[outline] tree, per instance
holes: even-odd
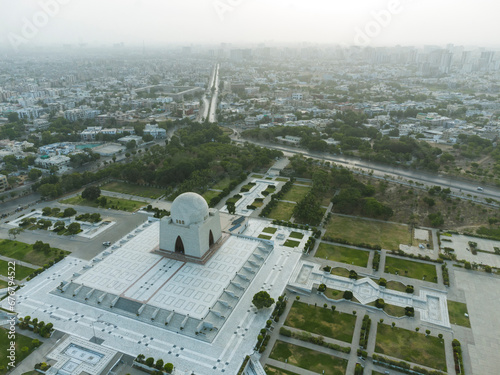
[[[97,200],[100,196],[101,195],[101,191],[99,187],[95,186],[87,186],[83,191],[81,195],[83,199],[85,199],[89,201],[93,201]]]
[[[11,123],[19,121],[19,116],[17,112],[12,112],[8,114],[7,118],[10,124]]]
[[[54,232],[58,232],[63,230],[65,227],[65,222],[63,221],[56,221],[58,222],[54,223],[53,230]]]
[[[145,357],[145,355],[143,354],[139,354],[136,359],[138,362],[142,363],[144,361]]]
[[[126,149],[129,150],[136,148],[137,144],[135,140],[130,140],[130,141],[126,143]]]
[[[164,361],[162,359],[158,359],[156,362],[155,367],[156,369],[161,370],[162,370],[164,365]]]
[[[174,367],[172,363],[169,363],[165,364],[164,368],[167,373],[170,374],[172,373]]]
[[[8,233],[10,238],[14,239],[16,238],[18,234],[19,234],[24,230],[21,228],[11,228],[13,229],[9,229]]]
[[[271,307],[270,306],[275,302],[266,291],[260,291],[254,295],[252,302],[257,308],[258,309]]]
[[[107,202],[107,198],[105,196],[101,196],[101,197],[97,199],[98,204],[102,207],[106,207]]]
[[[352,291],[346,290],[343,295],[343,298],[347,300],[352,300],[353,296],[353,295]]]
[[[49,207],[44,207],[42,210],[42,215],[45,216],[50,216],[52,213],[52,209]]]
[[[427,329],[425,332],[426,332],[426,336],[429,336],[431,332],[431,331]]]
[[[393,329],[396,325],[396,323],[394,322],[392,322],[392,327]]]
[[[145,134],[142,136],[142,140],[145,142],[150,142],[154,140],[154,137],[150,134]]]
[[[75,222],[68,225],[67,229],[70,234],[76,234],[80,232],[81,230],[80,224]]]
[[[443,334],[439,333],[438,336],[439,339],[442,339],[443,338]]]
[[[154,363],[155,362],[153,357],[150,357],[146,359],[145,363],[148,367],[152,367]]]
[[[40,169],[32,168],[28,173],[28,177],[31,181],[35,181],[39,179],[42,175],[42,171],[38,170]]]
[[[387,284],[387,280],[384,278],[380,278],[379,281],[379,285],[383,287],[385,287]]]
[[[322,292],[326,291],[326,287],[327,288],[325,284],[320,284],[318,288],[319,293],[320,292]]]
[[[375,305],[378,308],[383,309],[385,305],[385,301],[381,298],[380,298],[376,300]]]
[[[63,217],[69,217],[74,215],[78,212],[76,210],[70,207],[68,208],[66,208],[63,213]]]

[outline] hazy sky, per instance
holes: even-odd
[[[351,44],[379,46],[396,44],[411,45],[452,43],[462,45],[500,46],[500,23],[497,18],[500,13],[500,2],[492,0],[320,0],[0,0],[0,44],[21,46],[69,43],[105,44],[123,42],[127,45],[138,45],[145,41],[146,45],[163,44],[245,43],[300,42]]]

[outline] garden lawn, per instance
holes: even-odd
[[[2,289],[7,288],[8,284],[6,281],[2,280],[0,280],[0,289]]]
[[[310,187],[292,185],[291,189],[282,197],[282,200],[296,202],[300,202],[311,189]]]
[[[295,241],[293,240],[287,239],[283,245],[283,246],[290,247],[297,247],[300,243],[299,241]]]
[[[267,227],[263,229],[263,232],[271,234],[274,234],[277,230],[277,228],[271,227]]]
[[[407,226],[396,224],[375,221],[358,218],[353,218],[333,215],[326,227],[326,236],[334,238],[341,238],[352,243],[364,243],[372,245],[380,245],[383,249],[394,250],[399,250],[399,244],[408,244],[411,236]]]
[[[330,273],[334,275],[345,277],[349,277],[349,270],[345,269],[347,268],[339,267],[334,267],[336,268],[332,268]]]
[[[210,204],[211,199],[217,196],[222,192],[219,191],[207,190],[206,192],[201,195],[206,199],[207,204]]]
[[[295,373],[282,369],[269,365],[265,365],[265,367],[264,369],[267,375],[297,375],[299,374]]]
[[[15,270],[15,279],[18,280],[22,280],[31,274],[35,269],[23,266],[20,265],[16,263]],[[7,276],[8,276],[8,262],[3,260],[0,260],[0,275]]]
[[[437,273],[435,265],[403,259],[387,256],[385,266],[385,272],[388,273],[395,274],[398,270],[398,275],[416,279],[422,280],[425,275],[425,281],[428,281],[437,283]]]
[[[272,209],[268,216],[270,218],[278,220],[288,221],[291,219],[295,205],[296,204],[285,202],[278,202],[276,206]]]
[[[447,372],[446,363],[444,340],[438,338],[433,336],[425,336],[425,334],[419,333],[412,331],[379,323],[377,326],[377,331],[375,352],[436,369]]]
[[[254,178],[258,178],[260,179],[264,178],[264,175],[258,174],[253,174],[249,177]]]
[[[467,305],[464,303],[452,301],[448,299],[447,301],[448,305],[448,309],[450,321],[453,324],[459,325],[461,326],[470,328],[471,327],[469,318],[465,316],[466,312],[468,315]]]
[[[294,232],[291,232],[289,237],[291,238],[302,239],[304,237],[304,233],[303,235],[302,233],[293,231]]]
[[[258,208],[258,207],[262,207],[264,203],[263,204],[263,199],[259,198],[257,198],[253,201],[252,205]]]
[[[406,285],[403,284],[403,283],[396,281],[388,281],[386,285],[386,288],[402,292],[406,292]]]
[[[223,190],[227,187],[228,187],[231,181],[229,178],[224,178],[216,183],[216,184],[211,187],[214,189],[219,190]]]
[[[309,349],[304,347],[291,344],[280,341],[276,341],[269,358],[283,362],[287,361],[287,363],[309,370],[316,373],[330,375],[341,375],[345,374],[348,361],[334,356]]]
[[[287,326],[303,330],[309,332],[332,338],[349,343],[351,343],[356,321],[356,316],[349,314],[334,312],[329,308],[311,306],[295,300],[284,324]]]
[[[274,179],[277,181],[282,182],[288,182],[289,180],[288,178],[278,177]]]
[[[32,343],[32,338],[23,335],[16,331],[15,341],[16,351],[16,366],[34,350],[34,346]],[[5,352],[10,345],[10,340],[8,336],[8,331],[0,327],[0,346],[3,350],[1,351]],[[4,375],[7,371],[7,366],[10,361],[4,353],[0,357],[0,374]],[[26,353],[21,350],[24,347],[28,347],[29,349]],[[19,331],[20,329],[16,330]]]
[[[267,240],[269,240],[273,237],[272,236],[261,234],[257,237],[259,238]]]
[[[124,211],[132,212],[137,211],[141,207],[146,205],[146,202],[137,201],[118,198],[106,197],[107,201],[106,208],[116,209]],[[72,205],[79,205],[93,207],[98,207],[97,203],[83,199],[80,195],[78,195],[73,197],[66,199],[60,201],[60,203]]]
[[[343,297],[344,291],[337,290],[335,289],[327,288],[325,292],[324,291],[325,296],[331,299],[338,300],[343,299]]]
[[[361,250],[348,248],[346,247],[328,244],[321,242],[316,252],[315,257],[344,263],[358,266],[363,267],[367,267],[369,256],[369,252]]]
[[[61,250],[56,248],[51,248],[51,252],[47,255],[42,251],[34,251],[32,245],[21,242],[6,239],[4,240],[0,240],[0,255],[33,264],[33,265],[42,266],[46,264],[55,259]],[[67,255],[69,254],[68,250],[63,252]]]
[[[109,191],[126,194],[148,198],[155,199],[163,195],[165,191],[162,189],[151,187],[141,186],[127,183],[123,182],[111,182],[99,188],[102,190]]]

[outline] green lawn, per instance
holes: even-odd
[[[348,361],[344,359],[339,358],[303,347],[287,343],[280,341],[276,341],[269,358],[283,362],[287,361],[289,364],[309,370],[316,373],[330,375],[341,375],[345,374]]]
[[[369,256],[369,252],[361,250],[323,243],[320,244],[316,252],[315,257],[345,263],[362,267],[367,267]]]
[[[264,175],[258,174],[253,174],[249,177],[254,178],[258,178],[260,179],[264,178]]]
[[[299,374],[295,373],[282,369],[269,365],[265,365],[264,369],[267,375],[297,375]]]
[[[409,260],[386,256],[385,271],[387,273],[395,274],[398,271],[398,275],[421,280],[425,277],[425,281],[437,282],[437,273],[435,264],[430,264]]]
[[[217,196],[222,192],[219,191],[207,190],[206,192],[201,195],[205,198],[205,199],[208,205],[210,203],[211,199]]]
[[[278,202],[276,206],[272,209],[268,216],[269,218],[279,220],[288,221],[291,219],[295,205],[296,204],[285,202]]]
[[[353,243],[365,243],[373,245],[380,245],[383,249],[394,250],[399,250],[399,244],[407,244],[410,240],[410,234],[407,226],[368,220],[358,218],[354,218],[332,215],[332,216],[326,228],[326,236],[336,238],[341,238]]]
[[[32,339],[19,333],[20,329],[18,327],[15,339],[16,353],[16,366],[33,351],[34,347],[32,343]],[[8,364],[11,361],[7,358],[6,351],[10,345],[10,340],[8,336],[8,331],[0,327],[0,349],[1,347],[3,352],[0,358],[0,374],[2,375],[6,373]],[[24,353],[21,349],[24,347],[28,347],[28,351]]]
[[[277,228],[271,227],[267,227],[263,229],[263,232],[271,234],[274,234],[277,230]]]
[[[396,281],[388,281],[386,285],[386,288],[402,292],[406,292],[406,285],[403,284],[403,283]]]
[[[469,318],[465,316],[466,312],[468,315],[467,305],[464,303],[452,301],[448,299],[447,301],[448,305],[449,319],[450,317],[450,323],[470,328],[471,327]]]
[[[267,240],[269,240],[273,237],[272,236],[261,234],[257,237],[259,238]]]
[[[425,336],[425,334],[396,327],[394,329],[389,325],[378,323],[375,352],[388,355],[396,358],[437,369],[443,371],[447,372],[444,342],[445,341],[433,336]]]
[[[2,280],[0,280],[0,289],[2,289],[7,288],[8,284],[6,281]]]
[[[55,259],[61,250],[56,248],[52,248],[52,250],[47,256],[41,251],[34,251],[32,245],[21,242],[6,239],[4,240],[0,240],[0,255],[33,264],[34,265],[42,266]],[[70,253],[64,250],[64,252],[66,255]]]
[[[293,231],[293,232],[290,233],[289,237],[292,238],[301,239],[305,236],[304,235],[303,233]]]
[[[332,268],[330,273],[334,275],[345,277],[349,277],[349,270],[345,269],[347,268],[339,267],[334,267],[336,268]]]
[[[297,247],[300,243],[299,241],[295,241],[293,240],[287,239],[283,245],[283,246],[290,247]]]
[[[325,296],[331,299],[338,300],[343,299],[343,297],[344,291],[337,290],[335,289],[327,288],[325,292],[324,291]]]
[[[116,209],[124,211],[132,212],[136,211],[141,207],[146,205],[146,202],[116,198],[107,197],[107,203],[105,208],[109,208]],[[79,205],[93,207],[98,207],[98,204],[84,199],[79,195],[66,199],[60,201],[60,203],[72,205]]]
[[[216,183],[216,184],[211,187],[214,189],[219,190],[223,190],[227,187],[228,187],[231,181],[229,178],[224,178]]]
[[[292,185],[291,189],[282,197],[282,200],[297,202],[301,201],[307,194],[311,189],[310,187]]]
[[[356,321],[356,316],[350,314],[340,313],[338,311],[332,312],[330,308],[316,307],[295,300],[284,324],[288,326],[335,339],[349,343],[351,343]]]
[[[111,182],[101,187],[101,190],[111,191],[114,192],[126,194],[148,198],[155,199],[163,195],[165,191],[162,189],[151,187],[141,186],[127,183],[123,182],[116,182]]]
[[[274,179],[277,181],[282,182],[288,182],[289,180],[288,178],[278,177]]]
[[[262,207],[263,205],[264,204],[262,199],[261,198],[257,198],[253,201],[252,205],[256,207]]]
[[[383,310],[389,315],[395,317],[401,317],[405,316],[405,308],[403,307],[385,303]],[[376,306],[376,301],[369,303],[368,306]]]
[[[15,269],[15,279],[17,280],[21,280],[25,278],[31,274],[35,269],[30,268],[16,264]],[[8,276],[8,262],[3,260],[0,260],[0,275],[7,276]]]

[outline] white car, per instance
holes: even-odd
[[[111,242],[109,241],[105,241],[104,243],[103,241],[103,246],[110,246],[111,244]]]
[[[481,187],[477,187],[477,191],[483,191],[483,188]]]

